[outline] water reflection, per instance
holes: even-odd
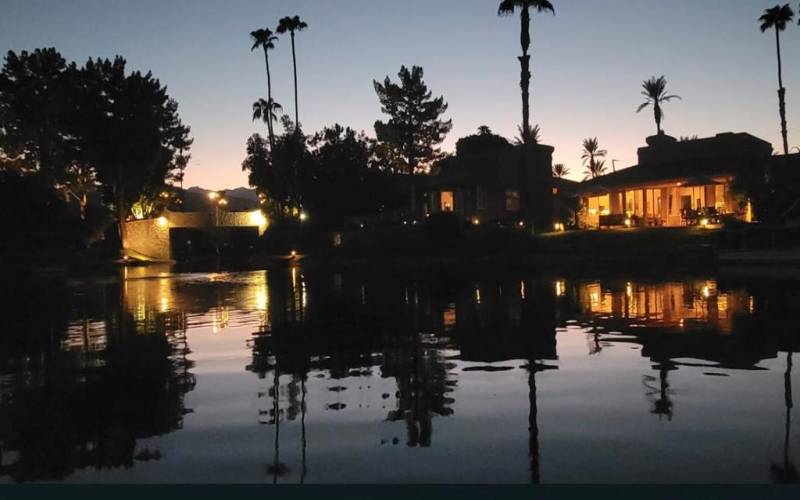
[[[463,470],[493,470],[483,481],[584,482],[587,477],[565,476],[570,461],[578,461],[570,447],[584,448],[587,460],[607,453],[570,437],[588,431],[599,442],[615,430],[586,423],[593,405],[615,404],[621,422],[629,422],[627,440],[614,443],[631,449],[687,424],[696,434],[708,431],[697,412],[717,412],[726,401],[717,390],[737,398],[733,378],[755,388],[758,374],[775,372],[780,353],[782,389],[782,457],[767,465],[768,478],[779,483],[798,481],[791,448],[792,354],[798,347],[793,292],[785,286],[723,283],[713,279],[684,279],[672,282],[551,280],[511,273],[485,275],[408,273],[333,272],[297,266],[249,273],[173,274],[170,268],[130,268],[117,279],[64,289],[28,290],[2,305],[16,319],[4,332],[0,366],[0,476],[16,481],[66,479],[79,471],[119,469],[146,475],[144,463],[180,468],[170,457],[203,444],[180,440],[185,421],[211,419],[203,428],[223,428],[239,414],[206,415],[203,403],[224,396],[230,372],[257,382],[243,406],[244,417],[269,444],[242,454],[260,476],[248,479],[283,482],[366,480],[447,481],[456,477],[439,453],[461,453]],[[645,481],[651,477],[634,466],[657,458],[645,447],[627,457],[615,456],[618,467],[606,477],[620,481]],[[481,462],[479,446],[496,448],[498,469]],[[526,443],[525,478],[520,477],[517,444]],[[741,402],[749,412],[758,404],[753,393],[743,394]],[[414,462],[438,456],[424,473]],[[184,401],[196,391],[197,413]],[[505,405],[496,405],[494,397],[508,393]],[[722,441],[734,442],[743,436],[731,432]],[[185,471],[182,480],[203,480]],[[174,442],[152,439],[174,434]],[[609,385],[595,385],[594,376]],[[754,481],[765,477],[751,471]],[[676,444],[691,449],[694,442]],[[680,471],[681,463],[666,463]],[[496,441],[479,443],[496,434]]]

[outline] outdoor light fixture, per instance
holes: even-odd
[[[564,232],[565,230],[565,226],[563,223],[559,222],[558,222],[554,224],[554,228],[555,232]]]
[[[301,212],[299,215],[299,219],[302,223],[303,222],[307,221],[308,217],[308,216],[305,212]]]
[[[157,221],[159,226],[163,228],[165,228],[168,226],[168,222],[169,223],[167,218],[163,216],[162,216],[157,219]]]
[[[474,219],[473,217],[472,221],[471,221],[473,225],[478,226],[480,225],[480,219],[476,217]]]
[[[250,213],[250,221],[252,225],[259,226],[266,226],[268,221],[264,214],[259,210]]]
[[[630,218],[626,218],[624,222],[625,226],[625,227],[630,228],[632,227],[633,223],[631,219]]]
[[[214,200],[216,200],[219,196],[220,195],[216,192],[209,192],[208,195],[209,199]]]
[[[293,259],[297,257],[297,252],[296,250],[292,250],[290,254]]]
[[[218,203],[222,206],[226,206],[228,203],[228,201],[227,200],[223,198],[224,199],[220,199]]]
[[[519,221],[518,226],[518,227],[523,228],[525,227],[525,222],[523,221]]]
[[[706,228],[708,228],[710,222],[708,218],[704,218],[700,220],[700,223],[701,227]]]

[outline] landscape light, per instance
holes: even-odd
[[[303,222],[307,221],[308,217],[308,216],[305,212],[301,212],[299,215],[299,219],[302,223]]]
[[[554,224],[554,230],[557,232],[564,232],[565,230],[565,226],[563,223],[559,222],[558,222]]]
[[[167,227],[168,225],[168,220],[166,217],[162,216],[157,219],[157,221],[159,226],[163,228]]]
[[[631,219],[630,218],[626,218],[624,222],[626,228],[631,228],[633,224]]]
[[[520,221],[519,220],[518,225],[520,228],[524,228],[525,227],[525,223],[524,221]]]
[[[700,225],[704,228],[706,228],[708,227],[710,223],[709,219],[705,218],[700,221]]]
[[[267,226],[267,220],[263,213],[259,210],[250,213],[250,221],[252,225],[259,226]]]
[[[228,203],[228,201],[227,200],[223,198],[224,199],[220,199],[218,203],[222,206],[226,206]]]
[[[219,196],[220,195],[216,192],[209,192],[208,195],[209,199],[214,200],[216,200]]]
[[[292,250],[290,254],[292,258],[296,258],[297,256],[297,252],[296,250]]]
[[[479,226],[480,224],[480,219],[476,217],[472,219],[472,224],[476,226]]]

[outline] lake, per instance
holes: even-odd
[[[800,348],[797,281],[694,276],[658,277],[543,277],[521,271],[418,271],[332,270],[299,263],[266,271],[179,273],[169,267],[127,268],[116,275],[75,280],[65,284],[26,285],[4,299],[0,349],[0,482],[192,483],[219,482],[276,483],[764,483],[797,481],[796,463],[800,450],[792,420],[792,386],[798,386],[798,370],[792,370],[792,353]]]

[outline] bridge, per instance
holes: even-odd
[[[176,234],[192,230],[207,233],[211,233],[224,229],[239,229],[249,231],[255,236],[262,236],[270,224],[261,210],[257,210],[245,212],[233,212],[217,210],[210,212],[175,212],[167,211],[157,218],[131,221],[125,223],[125,236],[123,240],[123,255],[128,258],[149,261],[173,261],[173,244]]]

